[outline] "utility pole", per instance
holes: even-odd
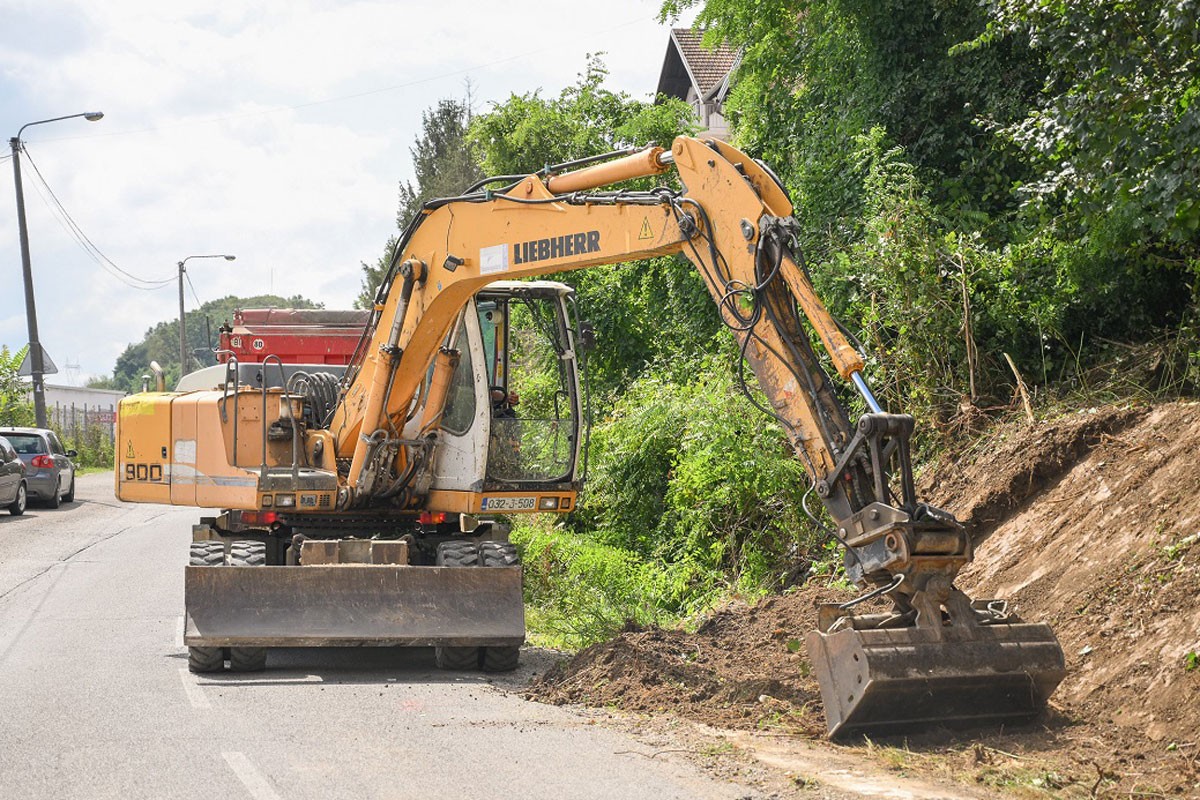
[[[178,262],[179,325],[180,357],[181,370],[180,377],[187,373],[189,364],[185,320],[184,293],[184,276],[186,272],[185,263],[192,259],[215,258],[222,258],[228,261],[236,260],[236,256],[228,254],[213,254],[211,255],[191,255]]]
[[[68,119],[83,117],[90,121],[96,121],[103,118],[103,112],[86,112],[27,123],[20,128],[16,136],[10,138],[14,173],[20,246],[21,251],[31,370],[31,378],[36,424],[39,428],[48,427],[45,402],[43,349],[39,340],[30,253],[20,164],[21,134],[27,127]]]

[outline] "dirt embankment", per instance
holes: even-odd
[[[959,581],[971,595],[1008,598],[1025,619],[1051,623],[1066,653],[1069,672],[1041,723],[1016,732],[932,733],[891,743],[902,748],[904,769],[941,772],[995,786],[1081,797],[1128,796],[1200,797],[1200,510],[1200,404],[1174,403],[1147,409],[1091,409],[1048,423],[1003,425],[966,452],[924,471],[921,494],[971,524],[977,555]],[[612,705],[634,711],[673,713],[716,726],[765,730],[818,738],[825,731],[820,698],[801,642],[815,623],[815,604],[846,597],[829,587],[811,586],[750,606],[734,604],[711,615],[696,631],[630,630],[559,665],[531,688],[531,696],[544,701]]]

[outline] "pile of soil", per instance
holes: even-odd
[[[1085,797],[1147,792],[1173,797],[1200,796],[1200,461],[1200,403],[1170,403],[1151,408],[1094,408],[1050,422],[1002,424],[969,449],[923,470],[920,494],[970,524],[977,554],[958,582],[972,597],[1005,597],[1025,620],[1050,622],[1066,652],[1068,673],[1040,724],[1016,731],[936,732],[902,741],[911,756],[906,769],[928,768],[999,786],[1029,786]],[[802,642],[815,623],[817,603],[845,600],[845,592],[812,585],[753,605],[734,604],[713,614],[694,631],[632,630],[583,651],[546,674],[528,690],[534,699],[676,714],[718,727],[771,730],[816,738],[825,734],[819,694]]]
[[[736,602],[709,615],[695,631],[629,628],[614,639],[587,648],[571,659],[555,666],[529,688],[531,698],[556,704],[577,703],[599,706],[613,705],[631,711],[678,714],[713,726],[740,729],[769,729],[818,737],[825,729],[818,684],[811,672],[803,644],[806,633],[816,627],[816,604],[845,601],[847,593],[832,588],[810,586],[792,594],[768,598],[754,605]]]

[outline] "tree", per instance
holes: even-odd
[[[1037,101],[1018,120],[996,126],[998,135],[1017,144],[1037,169],[1037,178],[1021,190],[1031,202],[1048,204],[1052,214],[1064,210],[1077,215],[1084,228],[1104,246],[1140,245],[1160,256],[1164,262],[1188,261],[1200,272],[1200,202],[1194,189],[1200,180],[1200,58],[1195,32],[1200,24],[1200,4],[1192,0],[1164,4],[1158,0],[1132,0],[1116,3],[1050,3],[1033,0],[994,0],[988,4],[991,20],[986,32],[960,49],[980,52],[1015,42],[1037,53],[1045,67],[1044,88]]]
[[[422,114],[422,133],[411,148],[416,186],[409,181],[400,183],[397,226],[402,230],[429,199],[458,195],[483,176],[466,145],[466,131],[471,118],[469,103],[445,98]],[[354,305],[361,308],[369,308],[389,262],[398,237],[392,235],[385,245],[384,252],[374,265],[363,264],[362,290]]]
[[[549,165],[622,148],[656,144],[668,147],[674,136],[694,130],[693,111],[682,101],[664,99],[658,104],[639,101],[622,92],[613,92],[603,87],[608,73],[599,55],[591,54],[576,83],[563,89],[557,97],[545,99],[539,90],[511,97],[473,120],[468,137],[476,158],[488,175],[527,174]]]
[[[8,346],[4,345],[0,347],[0,424],[16,426],[34,425],[34,414],[32,403],[27,399],[31,386],[18,376],[18,370],[28,350],[28,345],[10,353]]]

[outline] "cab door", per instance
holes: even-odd
[[[465,308],[459,322],[449,334],[447,344],[459,352],[459,362],[452,378],[445,408],[442,416],[434,465],[433,490],[478,492],[482,489],[490,418],[486,387],[487,379],[477,306],[472,299]]]

